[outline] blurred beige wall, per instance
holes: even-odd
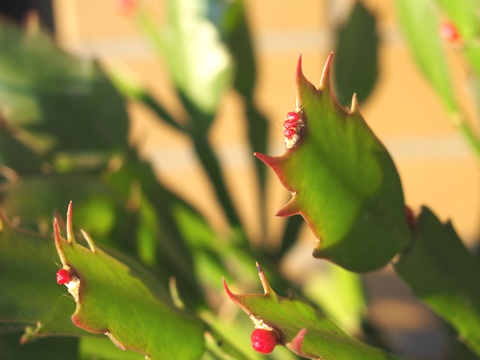
[[[480,232],[480,172],[468,148],[449,122],[438,99],[417,70],[406,48],[396,23],[393,1],[371,0],[363,2],[378,16],[381,41],[380,50],[380,78],[372,96],[360,109],[368,123],[391,152],[401,174],[407,202],[415,208],[427,203],[443,220],[451,219],[464,240],[471,240]],[[299,54],[303,54],[304,73],[314,84],[318,84],[325,59],[333,47],[332,30],[347,14],[352,1],[331,1],[247,0],[247,9],[256,50],[259,78],[257,96],[259,106],[269,118],[272,128],[272,154],[280,154],[283,150],[282,124],[286,113],[294,108],[293,74]],[[117,9],[119,0],[55,0],[55,16],[59,42],[67,49],[85,56],[96,56],[107,65],[126,66],[139,75],[156,96],[167,104],[174,111],[178,108],[169,87],[168,74],[142,37],[131,18]],[[189,149],[188,141],[156,121],[150,112],[141,106],[132,104],[130,108],[134,119],[132,141],[140,145],[144,154],[155,162],[163,179],[174,188],[184,193],[210,217],[220,229],[223,225],[222,216],[214,204],[207,200],[212,193],[204,176],[199,170]],[[219,152],[236,202],[242,206],[242,218],[248,223],[252,234],[258,234],[250,193],[253,158],[244,145],[244,130],[242,126],[239,99],[231,93],[226,98],[211,134],[212,140]],[[272,177],[270,230],[275,231],[282,223],[272,215],[289,196]],[[455,84],[465,100],[466,111],[473,119],[465,75],[462,71],[461,61],[452,48],[451,63],[460,81]],[[163,1],[138,0],[150,8],[153,15],[161,22],[163,11]]]

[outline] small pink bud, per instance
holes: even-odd
[[[443,23],[442,23],[439,29],[440,36],[445,40],[452,43],[460,40],[460,35],[456,27],[452,22],[448,21],[447,21]]]
[[[287,121],[296,122],[301,118],[297,112],[288,112],[286,118]]]
[[[251,335],[251,339],[252,347],[258,352],[266,354],[271,353],[275,347],[278,342],[278,338],[277,335],[274,331],[260,328],[256,328]]]
[[[292,128],[286,128],[284,131],[284,135],[287,139],[291,139],[296,133],[296,129]]]
[[[58,284],[65,284],[71,281],[71,276],[69,272],[65,269],[61,268],[63,269],[58,270],[56,274],[56,280]]]
[[[290,120],[285,120],[283,124],[284,128],[295,128],[297,125],[298,120],[294,121]]]
[[[136,0],[117,0],[117,5],[121,13],[125,15],[125,16],[129,16],[133,14],[137,9],[138,5]]]

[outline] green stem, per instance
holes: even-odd
[[[245,99],[245,103],[247,122],[248,136],[250,148],[252,152],[258,152],[265,153],[267,149],[268,129],[268,123],[264,115],[258,111],[251,98]],[[254,166],[255,166],[259,195],[259,202],[258,207],[259,211],[260,235],[263,240],[262,246],[268,247],[267,214],[266,187],[266,173],[267,167],[262,162],[255,158]]]
[[[171,115],[149,94],[145,92],[140,96],[137,99],[147,106],[153,111],[154,111],[156,115],[166,123],[170,125],[177,130],[183,133],[187,132],[185,128]]]
[[[232,229],[242,229],[242,227],[240,220],[232,201],[223,178],[218,160],[211,147],[207,139],[203,136],[191,135],[196,153],[206,172],[210,180],[218,200],[224,211],[228,221]],[[246,237],[244,234],[242,230],[243,237],[246,242]]]

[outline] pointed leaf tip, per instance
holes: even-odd
[[[96,251],[96,246],[93,240],[89,234],[85,231],[82,229],[80,230],[85,239],[86,240],[89,247],[92,252],[95,253]]]
[[[300,54],[297,64],[296,73],[295,83],[296,101],[296,108],[299,109],[301,108],[301,90],[299,85],[304,78],[305,80],[302,69],[302,55]]]
[[[274,157],[260,153],[257,152],[253,154],[256,157],[268,166],[272,168],[279,162],[279,158],[278,157]]]
[[[62,241],[67,241],[68,243],[68,240],[64,240],[60,234],[59,223],[57,218],[54,218],[53,224],[54,236],[55,246],[57,250],[58,254],[63,265],[67,264],[66,263],[66,260],[64,252],[60,249],[62,249]]]
[[[351,106],[349,113],[349,114],[353,114],[357,112],[358,110],[358,102],[356,93],[354,93],[352,97]]]
[[[234,295],[229,288],[226,282],[225,277],[222,277],[222,281],[224,289],[230,299],[235,302],[235,297]]]
[[[251,317],[252,313],[251,310],[246,307],[238,297],[238,296],[231,292],[231,291],[228,286],[224,277],[222,277],[223,286],[225,291],[227,295],[230,299],[232,301],[240,308]]]
[[[300,356],[309,358],[310,356],[302,351],[302,347],[305,336],[307,332],[307,328],[303,328],[297,333],[290,343],[287,344],[287,346],[291,351]]]
[[[265,294],[269,294],[273,291],[270,286],[267,280],[262,268],[258,262],[256,262],[256,265],[260,280]]]
[[[328,57],[324,66],[320,82],[319,89],[320,90],[324,91],[326,89],[330,86],[330,68],[332,63],[333,53],[334,52],[331,52]]]
[[[289,202],[285,205],[279,210],[277,212],[275,215],[278,217],[287,217],[300,214],[300,210],[299,210],[297,202],[295,200],[295,193],[293,193],[293,195]]]
[[[74,202],[70,201],[68,206],[66,227],[67,237],[68,242],[70,242],[74,244],[76,243],[74,235],[73,224],[73,203]]]
[[[317,91],[314,85],[309,82],[306,78],[303,73],[302,66],[302,57],[300,54],[297,64],[295,79],[295,83],[296,105],[296,109],[302,109],[304,105],[303,103],[304,93],[307,92],[315,92]]]

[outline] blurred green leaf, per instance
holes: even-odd
[[[226,12],[223,21],[226,32],[226,40],[234,61],[235,66],[234,81],[234,85],[237,91],[249,102],[253,102],[257,71],[254,57],[254,53],[252,41],[245,12],[245,5],[244,1],[240,0],[232,3]]]
[[[306,302],[291,292],[288,297],[281,297],[275,293],[268,283],[260,267],[259,273],[265,294],[233,294],[224,282],[225,290],[232,301],[248,314],[257,327],[268,326],[279,333],[280,342],[297,355],[311,359],[363,359],[367,360],[382,359],[394,359],[395,357],[381,350],[369,346],[354,338],[349,336],[323,314]]]
[[[443,10],[448,19],[454,23],[458,30],[463,41],[467,41],[474,40],[480,33],[480,20],[478,10],[480,3],[478,0],[457,0],[453,1],[449,0],[434,0]]]
[[[438,34],[440,23],[439,14],[438,10],[430,0],[396,0],[398,17],[406,39],[414,57],[420,69],[431,84],[440,97],[449,114],[458,112],[458,106],[455,98],[445,54],[442,48],[442,43]]]
[[[14,134],[3,121],[1,113],[0,114],[0,165],[5,164],[9,164],[14,167],[16,171],[25,174],[39,173],[41,170],[43,161],[45,160],[43,156],[17,138]]]
[[[146,358],[140,354],[130,351],[124,351],[118,348],[108,339],[104,337],[83,337],[79,339],[79,351],[81,360],[142,360]]]
[[[94,156],[107,154],[127,148],[128,119],[123,100],[95,62],[84,60],[79,60],[59,50],[49,38],[41,33],[25,33],[20,29],[2,20],[0,26],[0,114],[7,127],[0,127],[0,131],[10,131],[10,135],[38,154],[45,155],[55,152],[63,152],[65,157],[69,154]],[[17,169],[16,157],[4,143],[0,142],[0,151],[8,166]]]
[[[475,73],[476,79],[480,78],[480,47],[477,43],[473,43],[465,46],[464,51],[467,58],[468,59],[472,69]]]
[[[201,136],[195,136],[193,139],[195,152],[207,173],[209,177],[212,188],[216,195],[216,199],[222,207],[226,217],[231,227],[235,229],[241,229],[241,222],[232,200],[229,194],[227,186],[224,180],[221,167],[219,161],[208,140]],[[242,237],[241,240],[245,241],[246,239]]]
[[[182,297],[188,305],[193,307],[203,302],[198,280],[195,275],[192,254],[186,243],[189,239],[183,237],[188,234],[178,227],[183,225],[182,220],[178,218],[178,208],[183,207],[191,212],[190,214],[207,227],[204,218],[194,209],[165,187],[158,181],[151,164],[141,160],[136,153],[130,152],[117,169],[106,176],[106,180],[126,201],[132,220],[131,227],[133,231],[132,237],[136,239],[138,248],[136,250],[143,263],[147,265],[164,284],[168,284],[169,279],[173,276],[177,279],[177,284]],[[122,238],[123,234],[117,233],[118,238]]]
[[[350,334],[357,334],[361,333],[362,322],[367,312],[367,306],[362,283],[361,277],[357,274],[347,271],[333,264],[326,264],[326,269],[320,275],[316,274],[308,279],[304,286],[304,293],[311,300],[316,302],[329,317],[345,331]]]
[[[40,230],[44,233],[52,234],[52,211],[63,208],[70,201],[75,201],[77,205],[76,218],[75,220],[81,228],[87,228],[98,238],[102,238],[102,243],[106,243],[116,247],[123,245],[126,251],[125,243],[116,245],[112,239],[112,232],[126,231],[125,214],[121,215],[124,205],[116,192],[107,184],[96,176],[82,175],[47,175],[41,176],[22,177],[17,181],[4,186],[0,191],[0,196],[4,210],[9,217],[22,216],[22,226],[36,231]]]
[[[204,350],[203,334],[205,329],[203,323],[194,315],[176,308],[164,292],[159,293],[158,289],[163,287],[150,276],[149,283],[145,283],[146,279],[133,268],[112,257],[95,245],[93,241],[87,234],[83,232],[88,244],[88,248],[79,245],[74,238],[72,226],[72,210],[70,206],[67,216],[67,239],[60,237],[58,224],[55,228],[55,244],[64,268],[70,272],[72,279],[67,286],[77,305],[75,313],[71,317],[75,325],[92,333],[105,334],[120,348],[136,351],[152,359],[173,358],[195,359],[200,357]]]
[[[13,334],[0,335],[0,352],[2,360],[53,360],[75,360],[79,359],[78,354],[78,339],[74,338],[59,337],[55,338],[43,338],[27,344],[19,344],[20,334],[15,333]]]
[[[110,67],[108,70],[109,76],[119,91],[126,97],[139,102],[146,106],[156,114],[162,121],[180,131],[184,132],[185,130],[175,117],[166,110],[159,101],[156,100],[148,91],[139,80],[129,73],[129,71],[120,66],[115,67]]]
[[[478,284],[480,277],[480,266],[465,247],[450,223],[442,224],[438,218],[427,208],[423,207],[413,234],[413,242],[404,252],[395,264],[396,271],[411,288],[414,293],[453,326],[458,332],[461,339],[480,357],[480,288]]]
[[[332,96],[329,81],[331,55],[325,66],[319,90],[315,88],[303,75],[300,60],[298,65],[296,83],[298,114],[305,127],[296,124],[298,140],[279,157],[255,154],[273,169],[283,186],[293,195],[291,199],[276,215],[281,216],[302,215],[317,238],[313,256],[328,259],[349,270],[357,272],[371,271],[386,265],[410,240],[405,214],[403,194],[399,177],[393,161],[385,148],[373,134],[358,111],[355,98],[348,112],[341,108]]]
[[[279,249],[275,256],[276,259],[279,259],[285,255],[291,248],[295,244],[298,237],[301,229],[304,224],[303,218],[298,216],[294,216],[286,219],[284,228],[281,236],[280,243],[281,244]]]
[[[222,39],[224,31],[221,26],[221,19],[228,6],[227,2],[216,0],[174,0],[167,3],[167,19],[164,29],[160,32],[146,13],[141,14],[139,21],[147,35],[166,60],[174,82],[186,106],[195,109],[197,114],[203,114],[203,119],[197,119],[193,116],[194,121],[206,120],[206,124],[195,124],[206,130],[217,110],[221,98],[231,82],[232,74],[232,67],[231,58],[227,48]]]
[[[361,103],[366,100],[374,88],[378,75],[378,35],[376,29],[376,21],[375,17],[362,3],[357,1],[352,10],[349,18],[341,28],[337,31],[337,40],[335,50],[335,61],[333,66],[335,85],[335,93],[340,103],[345,106],[349,104],[354,93],[356,93],[358,101]]]

